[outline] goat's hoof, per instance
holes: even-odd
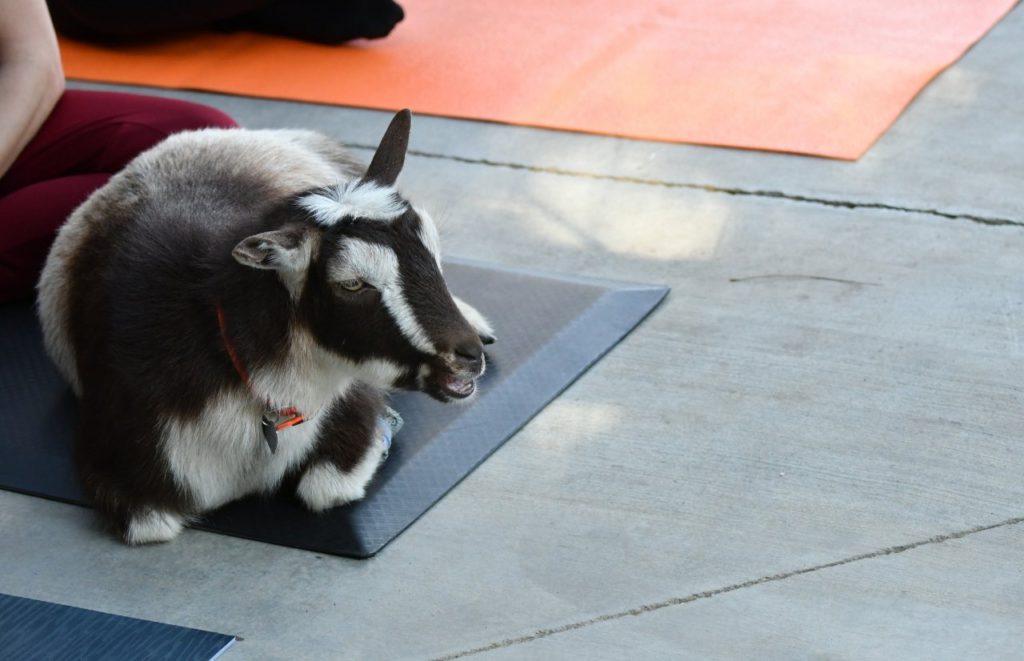
[[[140,513],[132,515],[124,532],[123,539],[128,545],[137,545],[166,542],[171,540],[178,536],[184,527],[185,520],[181,515],[165,511],[146,509]]]

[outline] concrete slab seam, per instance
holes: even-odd
[[[994,524],[982,525],[959,531],[934,536],[924,540],[885,548],[814,566],[768,575],[723,587],[643,605],[627,610],[606,614],[556,627],[541,629],[527,635],[502,640],[483,646],[453,653],[434,659],[434,661],[448,661],[529,642],[629,616],[639,616],[668,607],[681,605],[764,584],[783,580],[862,561],[898,554],[924,546],[938,544],[995,529],[1024,523],[1024,516],[1004,520]]]
[[[408,154],[413,156],[471,164],[571,177],[584,178],[674,189],[683,189],[738,196],[763,198],[853,210],[864,209],[927,215],[952,220],[960,220],[988,226],[1003,226],[1024,227],[1024,221],[1011,219],[945,211],[934,209],[901,206],[877,202],[862,202],[791,194],[780,191],[724,187],[686,182],[676,182],[621,175],[598,174],[547,166],[540,166],[465,157],[413,150],[408,150]],[[350,143],[345,143],[348,148],[360,150],[375,150],[373,146]]]
[[[730,283],[738,283],[756,280],[772,279],[783,280],[810,280],[858,286],[882,286],[882,283],[860,281],[823,276],[799,274],[767,274],[763,275],[758,275],[732,278],[728,279]]]

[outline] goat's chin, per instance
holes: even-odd
[[[473,381],[468,381],[468,385],[464,385],[458,388],[449,388],[432,380],[426,384],[420,390],[434,399],[443,403],[466,403],[471,401],[477,397],[477,384]]]
[[[418,390],[443,403],[466,403],[475,399],[478,391],[477,378],[441,372],[436,372],[421,379]]]

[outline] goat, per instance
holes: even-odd
[[[482,343],[494,340],[489,323],[475,308],[451,295],[442,276],[438,233],[429,215],[403,198],[394,187],[406,156],[411,117],[408,110],[396,114],[366,169],[332,139],[307,130],[208,129],[174,135],[138,157],[86,200],[69,218],[57,236],[40,279],[38,309],[47,350],[81,402],[73,455],[84,494],[128,545],[171,540],[192,518],[247,494],[273,492],[287,482],[314,512],[361,499],[391,440],[380,422],[388,389],[419,390],[441,401],[469,400],[486,366]]]

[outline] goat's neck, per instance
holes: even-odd
[[[276,408],[294,407],[307,416],[312,416],[326,407],[332,400],[341,395],[358,379],[358,371],[352,364],[320,346],[308,331],[293,327],[288,336],[288,346],[279,359],[254,371],[250,376],[252,390],[266,399]]]

